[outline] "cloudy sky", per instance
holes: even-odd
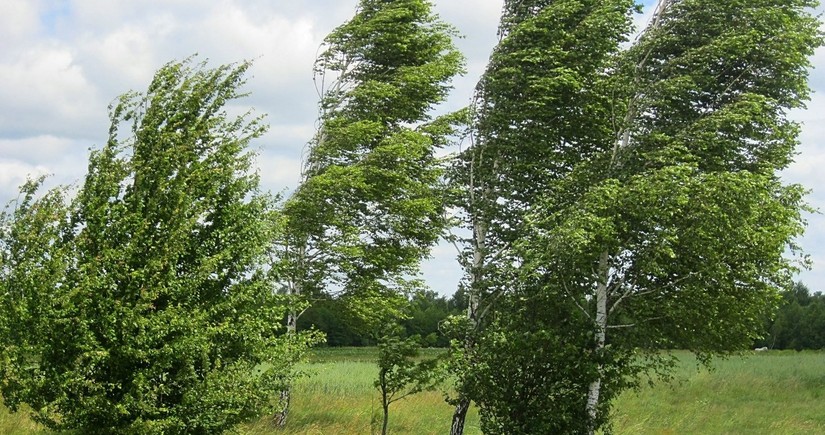
[[[264,187],[276,192],[294,188],[298,180],[301,150],[313,132],[317,98],[310,71],[322,37],[354,14],[356,0],[273,1],[261,0],[0,0],[0,204],[15,197],[17,188],[29,174],[51,174],[50,183],[77,183],[84,175],[89,149],[103,145],[108,130],[107,107],[122,92],[145,89],[155,70],[168,61],[198,54],[215,65],[255,58],[247,86],[251,96],[239,102],[267,115],[272,129],[255,144],[261,154],[258,159]],[[473,88],[496,41],[496,28],[502,0],[435,0],[437,12],[465,36],[456,42],[468,58],[468,74],[455,82],[455,90],[443,110],[460,107],[469,101]],[[825,50],[819,50],[812,62],[819,68],[812,71],[811,82],[816,92],[806,111],[794,112],[793,117],[803,123],[802,144],[795,164],[783,174],[786,179],[813,189],[808,199],[813,206],[825,211]],[[808,232],[799,242],[814,261],[814,268],[799,277],[815,290],[825,290],[825,218],[821,215],[808,215]],[[454,291],[459,275],[451,246],[443,245],[434,250],[434,259],[425,266],[425,278],[435,290],[447,295]]]

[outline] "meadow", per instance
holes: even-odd
[[[690,354],[681,352],[673,382],[656,384],[625,393],[616,402],[613,414],[615,434],[801,434],[825,433],[825,352],[769,351],[716,360],[712,370],[697,367],[696,361]],[[241,427],[241,434],[371,434],[380,427],[380,401],[372,384],[377,372],[374,362],[376,351],[372,348],[317,349],[310,362],[302,366],[308,375],[300,380],[294,390],[289,422],[284,430],[276,430],[268,417]],[[432,391],[419,394],[393,404],[390,411],[390,432],[398,434],[447,434],[453,408],[445,403],[442,391]],[[0,412],[0,434],[48,433],[32,423],[24,413],[10,414],[3,408]],[[467,435],[480,434],[477,410],[471,409],[465,431]],[[424,354],[435,355],[438,351],[428,350]]]

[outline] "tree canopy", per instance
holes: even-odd
[[[307,147],[301,184],[285,204],[286,230],[284,248],[289,292],[294,295],[316,295],[321,292],[336,292],[352,301],[354,305],[370,311],[378,323],[376,312],[397,310],[397,304],[385,304],[398,296],[398,290],[415,290],[419,263],[438,239],[445,225],[440,180],[442,169],[435,155],[452,130],[448,119],[431,120],[430,111],[448,95],[450,80],[463,69],[463,57],[453,46],[454,31],[433,14],[431,2],[420,0],[375,1],[362,0],[354,17],[328,35],[315,65],[316,83],[322,93],[317,133]]]
[[[273,198],[260,192],[247,143],[266,130],[260,119],[247,114],[231,119],[222,107],[237,96],[249,63],[208,68],[191,59],[168,64],[158,71],[145,94],[125,94],[111,108],[111,127],[107,144],[91,154],[86,180],[70,201],[66,189],[56,189],[36,198],[37,183],[29,183],[2,221],[2,325],[0,329],[4,401],[13,409],[24,403],[32,407],[36,420],[54,429],[77,429],[92,433],[220,433],[270,408],[272,395],[291,375],[289,363],[303,347],[300,339],[288,340],[278,334],[286,304],[272,292],[275,280],[268,265],[269,251],[277,226]]]
[[[112,103],[108,143],[91,153],[86,178],[78,188],[61,187],[42,192],[42,179],[29,181],[0,215],[0,393],[11,410],[29,405],[36,420],[53,429],[98,433],[222,433],[253,417],[280,410],[284,422],[296,362],[320,334],[297,331],[299,324],[326,330],[330,340],[370,342],[385,334],[379,350],[379,381],[386,432],[390,402],[430,386],[435,362],[415,364],[416,335],[435,346],[451,338],[453,435],[461,434],[471,400],[480,407],[482,431],[492,434],[609,432],[611,400],[652,372],[666,378],[675,360],[666,350],[689,349],[704,363],[769,338],[771,347],[822,347],[823,298],[790,281],[795,269],[807,261],[793,241],[804,231],[805,188],[783,181],[779,173],[793,161],[800,129],[787,115],[807,101],[809,59],[824,42],[812,0],[659,0],[649,23],[637,37],[632,18],[641,7],[631,0],[505,0],[496,45],[469,109],[434,118],[464,60],[453,44],[456,31],[438,18],[428,0],[361,0],[354,16],[326,37],[313,69],[320,96],[317,130],[305,149],[300,184],[284,202],[261,191],[249,143],[264,134],[267,125],[251,113],[231,117],[224,107],[240,96],[249,62],[210,68],[192,58],[161,67],[144,93],[128,93]],[[453,223],[465,232],[446,237],[457,246],[465,277],[451,303],[424,288],[418,277],[420,263]],[[471,143],[451,159],[437,157],[440,149],[454,141],[458,128],[466,128]],[[780,303],[780,311],[765,339],[760,334]],[[391,322],[401,323],[407,331],[388,336]],[[467,314],[442,319],[460,305]]]
[[[527,433],[594,431],[605,423],[610,399],[650,368],[667,370],[668,362],[658,351],[663,348],[688,348],[702,357],[748,348],[760,331],[763,317],[777,305],[779,289],[788,287],[797,260],[783,255],[803,229],[804,188],[783,183],[777,174],[790,163],[798,138],[798,126],[786,118],[789,110],[800,107],[808,96],[807,75],[808,59],[822,42],[818,21],[810,13],[811,1],[714,2],[701,0],[661,1],[648,27],[630,46],[632,1],[505,1],[500,41],[481,80],[473,123],[474,143],[456,180],[469,192],[476,253],[486,259],[473,264],[475,292],[496,302],[473,349],[468,380],[489,433],[510,433],[520,427]],[[549,348],[540,354],[532,350],[543,341]],[[558,410],[557,420],[547,416],[547,409]],[[500,356],[504,348],[513,350],[506,359]]]

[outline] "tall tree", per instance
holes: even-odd
[[[285,312],[285,302],[273,293],[274,277],[268,264],[277,216],[272,198],[259,192],[248,143],[266,130],[259,118],[227,116],[222,106],[238,97],[248,63],[207,68],[190,60],[161,67],[145,94],[126,94],[111,109],[111,126],[108,144],[91,154],[88,174],[74,201],[65,205],[63,191],[53,191],[35,200],[33,185],[27,185],[14,213],[3,220],[2,316],[1,341],[4,402],[15,410],[24,402],[32,408],[36,420],[54,429],[76,429],[91,433],[221,433],[246,420],[270,411],[272,398],[291,375],[290,363],[304,346],[281,335],[277,321]],[[30,326],[32,333],[25,336],[16,328]]]
[[[494,320],[494,305],[513,289],[518,273],[512,266],[524,262],[513,245],[525,235],[527,214],[551,183],[566,176],[577,163],[592,153],[594,148],[613,140],[604,72],[629,30],[633,1],[582,1],[514,0],[505,2],[499,30],[500,40],[477,87],[472,128],[473,144],[461,157],[454,179],[465,196],[460,199],[471,234],[464,262],[467,278],[469,324],[459,354],[460,385],[452,427],[452,434],[461,434],[470,398],[483,393],[471,389],[485,387],[474,380],[473,367],[480,367],[477,345],[487,324]]]
[[[498,350],[475,346],[477,374],[470,392],[481,406],[485,430],[496,433],[567,431],[594,433],[606,420],[610,398],[649,368],[667,371],[669,360],[658,353],[660,348],[687,347],[706,361],[710,355],[747,348],[759,330],[762,314],[771,309],[796,264],[782,255],[802,229],[802,187],[783,185],[776,174],[791,162],[799,128],[785,117],[788,110],[799,107],[808,96],[806,60],[822,42],[817,20],[808,13],[815,1],[753,1],[661,0],[648,28],[626,51],[618,47],[631,34],[627,14],[633,6],[627,1],[506,1],[502,25],[503,37],[480,84],[474,131],[477,136],[462,179],[472,192],[470,213],[475,239],[470,282],[477,299],[493,294],[507,308],[498,313],[477,307],[474,312],[493,312],[477,341]],[[543,338],[552,351],[496,359],[505,343],[540,342]],[[571,390],[578,408],[554,407],[543,401],[566,396]],[[555,419],[538,414],[549,409],[568,414]],[[521,397],[519,404],[502,401],[500,397]],[[576,419],[587,423],[574,428],[568,424]],[[575,342],[584,353],[566,347]]]
[[[689,348],[706,362],[710,355],[746,349],[760,329],[760,318],[776,304],[778,288],[787,287],[795,263],[782,255],[802,230],[802,187],[783,184],[777,174],[791,162],[799,128],[785,117],[788,110],[800,107],[808,95],[807,76],[808,58],[822,42],[817,20],[808,13],[814,2],[792,1],[713,2],[704,0],[662,0],[647,30],[608,72],[614,82],[610,107],[613,141],[600,143],[564,178],[552,184],[541,204],[532,211],[531,231],[519,248],[527,260],[527,272],[543,284],[537,289],[569,297],[593,323],[592,355],[599,371],[586,388],[590,434],[598,428],[610,399],[602,397],[604,383],[651,367],[668,368],[657,352],[662,348]],[[642,349],[646,358],[633,357],[634,349]]]
[[[446,97],[451,79],[463,70],[463,58],[453,45],[454,30],[434,16],[429,0],[362,0],[354,17],[328,35],[315,66],[316,78],[321,94],[319,127],[306,152],[301,184],[285,204],[286,230],[284,245],[287,292],[297,301],[322,292],[338,292],[366,324],[365,330],[373,332],[396,314],[406,299],[398,292],[418,287],[417,274],[420,261],[425,258],[445,227],[441,183],[442,169],[435,153],[446,141],[452,130],[450,116],[433,120],[429,112]],[[293,310],[287,318],[288,328],[293,332],[300,312]]]

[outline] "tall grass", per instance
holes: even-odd
[[[283,430],[277,430],[278,434],[368,434],[380,432],[381,407],[378,393],[373,384],[379,371],[374,361],[377,356],[377,349],[362,349],[344,348],[340,349],[321,349],[315,353],[310,363],[301,368],[309,375],[298,381],[293,390],[293,400],[288,423]],[[443,393],[439,391],[426,391],[392,404],[389,417],[389,432],[399,434],[448,434],[453,408],[445,402]],[[268,434],[277,432],[270,419],[265,418],[244,428],[248,434]],[[468,416],[465,434],[470,435],[480,434],[477,411],[472,409]],[[422,357],[432,357],[444,352],[439,350],[424,350]]]
[[[680,353],[673,383],[648,386],[624,394],[617,399],[613,413],[614,431],[618,434],[825,434],[825,352],[789,352],[758,353],[716,361],[713,370],[699,369],[694,358],[689,353]],[[240,432],[251,434],[372,434],[380,428],[380,401],[373,384],[378,372],[375,363],[376,349],[351,349],[318,349],[309,363],[301,367],[309,374],[295,385],[288,425],[282,430],[276,429],[268,417],[242,427]],[[390,410],[390,434],[448,434],[452,410],[438,390],[416,395],[393,404]],[[31,422],[24,412],[12,414],[0,406],[0,434],[48,434]],[[471,408],[465,433],[472,435],[480,434],[477,410]],[[427,356],[437,355],[439,350],[427,351]]]
[[[673,383],[656,385],[625,393],[617,400],[613,417],[616,434],[825,434],[825,352],[771,352],[734,357],[716,361],[712,370],[697,369],[695,358],[686,353],[679,353],[680,364]]]

